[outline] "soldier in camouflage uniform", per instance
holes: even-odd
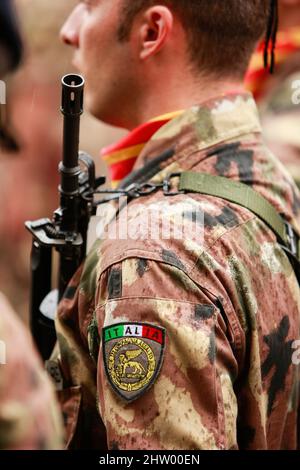
[[[43,369],[37,354],[33,347],[29,334],[14,313],[4,296],[0,292],[0,449],[18,450],[23,449],[58,449],[62,447],[63,437],[61,420],[52,385]],[[2,74],[10,70],[18,64],[21,56],[21,41],[15,23],[10,1],[1,0],[0,10],[2,54],[0,68]],[[13,140],[4,132],[1,136],[5,144]]]
[[[259,107],[265,138],[270,148],[289,170],[299,186],[300,182],[300,65],[300,0],[292,2],[285,0],[279,0],[280,12],[279,30],[277,40],[276,66],[274,75],[267,74],[263,69],[262,53],[258,50],[253,57],[247,77],[247,85],[254,94]]]
[[[161,189],[123,206],[96,241],[84,265],[74,276],[59,307],[56,323],[60,352],[57,358],[65,387],[59,393],[66,419],[69,447],[93,447],[115,449],[294,449],[297,445],[298,378],[295,343],[299,336],[300,292],[294,270],[271,229],[249,210],[220,198],[192,193],[177,193],[177,177],[171,179],[171,196],[166,197]],[[88,106],[98,118],[130,129],[156,115],[185,109],[153,134],[139,154],[132,173],[121,183],[123,188],[137,182],[161,184],[167,175],[189,170],[245,183],[266,198],[299,234],[300,196],[291,178],[264,144],[254,99],[241,85],[248,60],[267,22],[269,1],[192,2],[169,1],[156,6],[156,1],[133,2],[104,0],[79,4],[62,30],[63,39],[77,48],[75,62],[86,77]],[[187,41],[197,47],[198,55],[192,55],[192,64],[198,68],[185,67]],[[118,85],[123,93],[129,87],[119,107],[113,108],[113,90],[118,96]],[[193,88],[191,78],[196,76],[197,88]],[[222,69],[222,81],[216,78]],[[138,103],[133,102],[132,88]],[[154,208],[155,217],[148,216]],[[185,34],[187,24],[190,36]]]
[[[61,449],[63,440],[61,420],[54,395],[54,391],[34,349],[29,334],[14,313],[2,294],[0,293],[0,417],[0,449],[18,450],[16,449],[29,450]]]

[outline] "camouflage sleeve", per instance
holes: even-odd
[[[86,335],[87,327],[90,322],[94,308],[94,294],[86,295],[80,284],[82,273],[82,266],[75,274],[68,287],[58,309],[56,321],[56,330],[58,341],[58,347],[50,361],[48,361],[47,368],[56,385],[58,398],[64,419],[65,435],[65,447],[69,449],[87,449],[96,448],[100,450],[107,450],[105,429],[99,415],[96,404],[96,367],[90,355]],[[86,278],[88,283],[95,288],[89,268],[83,276],[82,283]]]
[[[95,317],[89,329],[89,348],[98,363],[98,384],[99,410],[106,427],[109,449],[232,449],[237,448],[236,422],[237,416],[237,402],[233,387],[233,381],[237,371],[237,364],[231,348],[225,316],[217,299],[206,290],[195,284],[181,269],[164,263],[145,259],[129,258],[111,266],[102,273],[98,287]],[[99,344],[98,331],[102,336],[99,354],[95,345]]]
[[[0,449],[16,450],[21,449],[30,449],[34,450],[43,449],[60,449],[62,445],[62,429],[60,416],[52,387],[33,348],[29,335],[8,304],[2,294],[0,294],[0,417]]]

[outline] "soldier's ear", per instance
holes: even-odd
[[[142,17],[142,21],[139,28],[140,54],[140,59],[145,60],[161,51],[163,47],[167,44],[172,34],[174,23],[174,17],[172,12],[167,6],[156,5],[146,10]]]

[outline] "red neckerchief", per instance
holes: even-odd
[[[165,124],[182,113],[182,111],[175,112],[160,116],[146,123],[141,125],[132,131],[118,142],[102,149],[101,156],[109,168],[109,171],[113,188],[117,187],[120,181],[126,177],[132,170],[135,162],[138,156],[146,144],[159,129]]]

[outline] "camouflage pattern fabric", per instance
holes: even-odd
[[[62,424],[53,389],[49,380],[41,365],[36,353],[33,349],[29,335],[16,317],[2,294],[0,293],[0,419],[0,449],[15,450],[28,450],[61,449],[63,442]]]
[[[292,361],[294,340],[299,338],[300,290],[290,263],[270,230],[254,214],[239,206],[214,197],[197,194],[178,194],[169,198],[159,191],[129,203],[127,217],[122,217],[124,209],[108,227],[123,230],[126,220],[133,236],[114,240],[107,230],[95,243],[82,269],[76,273],[59,307],[56,323],[60,348],[59,364],[62,372],[67,400],[61,400],[65,413],[71,409],[70,400],[72,390],[80,394],[80,402],[74,400],[77,416],[65,417],[69,433],[69,446],[129,449],[295,449],[297,436],[298,372]],[[170,173],[188,170],[222,176],[245,183],[260,193],[299,231],[300,195],[291,177],[263,143],[256,107],[251,94],[225,95],[192,108],[162,127],[147,144],[137,160],[132,178],[160,183]],[[172,235],[184,223],[184,236],[154,237],[152,230],[159,230],[165,221],[169,221]],[[160,210],[153,227],[148,224],[148,212],[154,206]]]
[[[276,73],[265,83],[265,92],[258,102],[261,115],[262,123],[267,144],[275,154],[284,164],[288,169],[300,187],[300,82],[300,51],[288,56],[285,62],[276,68]]]

